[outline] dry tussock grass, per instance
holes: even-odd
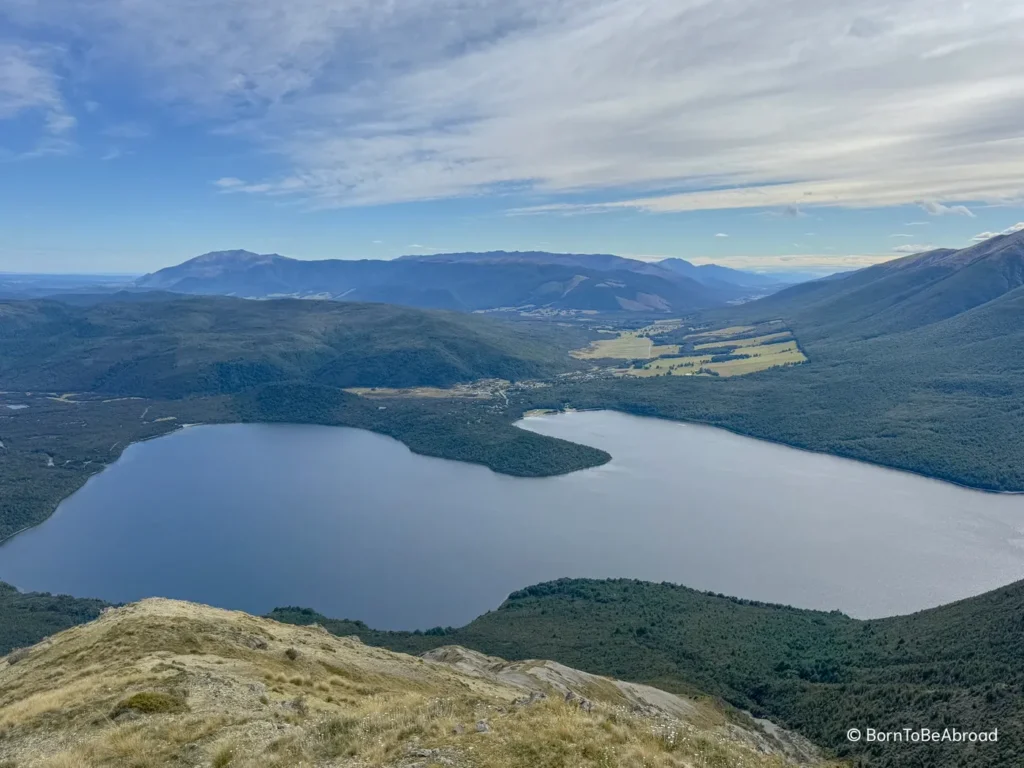
[[[785,763],[729,738],[725,732],[629,712],[620,689],[608,681],[590,682],[585,693],[598,704],[588,713],[556,694],[528,705],[512,704],[525,692],[495,678],[469,676],[449,666],[371,648],[309,628],[292,627],[249,616],[159,599],[128,607],[60,636],[14,667],[0,668],[0,707],[4,736],[0,741],[0,765],[10,759],[20,768],[153,768],[188,765],[240,768],[291,768],[296,765],[389,768],[417,763],[488,768],[563,768],[581,766],[628,768],[780,768]],[[186,706],[169,708],[129,706],[131,702],[161,701],[179,696]],[[66,674],[54,680],[54,663],[58,659]],[[477,732],[477,721],[487,721],[487,732]],[[286,648],[298,649],[294,660],[285,655]],[[54,688],[31,693],[44,683]]]

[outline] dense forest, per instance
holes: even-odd
[[[374,304],[294,300],[255,302],[234,298],[147,296],[98,297],[92,302],[36,300],[0,302],[0,382],[5,390],[81,392],[165,398],[232,393],[273,382],[301,380],[336,387],[408,387],[426,385],[442,387],[483,378],[515,380],[547,377],[579,366],[566,351],[585,344],[589,336],[585,329],[556,323],[499,320],[483,316]]]
[[[12,650],[33,645],[43,638],[73,626],[96,619],[108,604],[100,600],[82,599],[66,596],[55,596],[48,593],[22,593],[6,583],[0,582],[0,655],[8,654]]]

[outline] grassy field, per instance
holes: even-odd
[[[571,351],[572,357],[583,360],[618,359],[630,360],[645,359],[655,359],[662,355],[678,354],[680,346],[673,344],[656,344],[652,337],[676,331],[682,327],[683,321],[679,319],[658,320],[645,327],[631,331],[617,331],[609,329],[598,329],[596,333],[615,334],[613,338],[602,339],[592,342],[588,347]]]
[[[743,375],[779,366],[804,363],[807,359],[799,349],[795,341],[752,347],[738,348],[736,354],[751,355],[739,360],[734,360],[718,363],[708,363],[705,367],[716,372],[721,376],[730,376]]]
[[[765,345],[791,339],[793,335],[788,331],[784,331],[750,338],[722,340],[706,342],[694,345],[696,350],[726,346],[737,348]]]
[[[346,388],[345,392],[368,398],[449,398],[472,399],[494,399],[510,386],[510,381],[498,379],[484,379],[477,381],[453,386],[448,388],[430,387],[397,388],[379,387],[368,387]]]
[[[669,375],[677,376],[712,375],[727,377],[744,375],[781,366],[803,363],[807,360],[789,330],[780,328],[778,323],[767,323],[760,326],[734,326],[716,331],[703,331],[683,336],[679,345],[665,345],[653,347],[649,362],[642,366],[619,371],[621,375],[642,378]],[[741,359],[713,361],[724,352],[742,357]],[[695,354],[679,357],[679,352],[692,350]],[[628,359],[643,359],[643,355],[630,355]]]
[[[623,332],[614,338],[601,340],[593,342],[586,348],[572,351],[571,355],[578,359],[639,359],[652,357],[653,342],[650,338],[639,336],[637,332]]]
[[[593,342],[586,348],[573,351],[569,354],[578,359],[624,359],[628,360],[656,358],[660,355],[678,353],[679,349],[678,345],[656,345],[652,339],[646,334],[651,333],[647,328],[639,331],[620,332],[614,339],[604,339]]]
[[[754,331],[756,326],[731,326],[715,330],[703,330],[698,333],[693,334],[693,338],[723,339]]]
[[[642,368],[628,369],[620,372],[624,375],[640,377],[648,377],[668,374],[673,375],[689,375],[694,374],[710,360],[711,356],[706,355],[702,356],[672,357],[657,358],[651,361]]]

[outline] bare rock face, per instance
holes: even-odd
[[[787,764],[825,765],[819,758],[778,747],[780,730],[726,719],[713,705],[691,701],[651,688],[618,682],[545,661],[511,663],[456,647],[438,649],[421,658],[389,652],[315,628],[286,625],[241,613],[170,600],[153,599],[104,612],[96,621],[72,628],[0,662],[0,764],[31,768],[143,765],[150,767],[229,765],[233,768],[289,768],[296,765],[336,766],[381,765],[390,768],[485,765],[533,768],[532,756],[546,752],[575,755],[573,766],[644,764],[678,768],[707,761],[701,750],[712,744],[717,758],[749,768],[775,768]]]

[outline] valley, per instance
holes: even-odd
[[[0,576],[4,553],[36,540],[85,570],[35,589],[74,592],[82,599],[4,591],[0,596],[10,648],[93,617],[103,604],[85,599],[131,600],[122,571],[86,593],[90,531],[108,530],[108,539],[157,521],[145,496],[101,519],[75,515],[87,527],[60,543],[44,538],[66,522],[53,509],[85,497],[146,452],[217,429],[259,429],[261,424],[351,427],[398,439],[414,452],[380,459],[385,468],[429,456],[483,465],[458,468],[486,477],[476,508],[511,505],[497,521],[538,513],[534,526],[488,531],[472,508],[440,531],[476,550],[480,535],[513,544],[517,532],[534,538],[509,552],[508,566],[492,551],[470,571],[495,574],[447,622],[463,630],[393,631],[429,622],[425,615],[404,624],[357,605],[326,608],[392,631],[292,608],[273,615],[300,622],[312,621],[397,650],[427,650],[446,639],[509,658],[545,657],[681,692],[707,691],[732,705],[774,718],[843,756],[881,766],[1015,766],[1022,740],[1014,727],[1020,693],[1016,586],[993,588],[1019,579],[1019,497],[952,488],[934,479],[988,491],[1024,492],[1021,330],[1023,233],[1017,231],[959,251],[936,251],[781,290],[755,301],[684,298],[693,287],[674,278],[651,293],[644,281],[669,279],[636,264],[594,261],[593,274],[569,259],[550,272],[541,257],[428,259],[418,286],[475,291],[454,274],[532,276],[511,293],[457,303],[463,313],[417,308],[423,293],[390,305],[306,298],[249,300],[214,295],[234,285],[238,270],[294,269],[273,259],[219,256],[189,266],[190,297],[142,289],[0,303],[0,534]],[[1010,721],[998,754],[911,750],[902,754],[844,743],[839,726],[851,719],[885,723]],[[601,442],[592,421],[626,414],[717,427],[731,440],[762,439],[757,451],[807,450],[793,466],[744,455],[739,444],[719,455],[706,435],[689,454],[676,454],[646,431],[627,440]],[[308,605],[350,574],[274,593],[249,609],[260,614],[280,604]],[[355,468],[374,451],[359,444],[350,468],[369,485],[359,499],[402,489],[403,483]],[[260,517],[283,544],[291,499],[281,499]],[[609,509],[582,499],[619,475],[626,488]],[[407,484],[415,499],[391,499],[390,508],[420,509],[434,470]],[[858,459],[843,475],[866,474],[858,492],[816,462]],[[287,558],[315,563],[322,541],[297,541]],[[452,587],[437,582],[420,605],[452,606]],[[199,515],[180,535],[214,523],[217,511],[179,499]],[[567,489],[561,501],[511,490],[517,485]],[[885,485],[891,467],[931,478],[902,477],[912,491]],[[310,458],[292,471],[338,476],[347,476]],[[550,581],[561,576],[644,578],[647,582]],[[791,495],[822,481],[818,506]],[[485,614],[504,595],[529,582],[544,582]],[[159,557],[139,546],[140,561],[159,577]],[[450,556],[421,567],[450,573],[458,561]],[[245,438],[222,455],[242,456],[259,442]],[[351,501],[341,521],[359,521],[360,502]],[[475,498],[461,473],[446,484]],[[579,513],[557,529],[551,510]],[[241,505],[223,496],[224,511],[252,508],[258,498]],[[147,591],[173,592],[174,582],[156,579]],[[240,598],[229,591],[208,598],[230,606]],[[622,460],[655,451],[624,473]],[[733,637],[746,620],[750,646]],[[41,560],[26,548],[17,567]],[[520,625],[536,598],[538,618]],[[269,557],[265,549],[249,554],[249,565]],[[613,570],[591,570],[593,562],[618,563]],[[906,530],[890,540],[866,534]],[[944,510],[940,500],[973,499]],[[718,595],[671,586],[679,581]],[[656,422],[669,430],[703,428]]]

